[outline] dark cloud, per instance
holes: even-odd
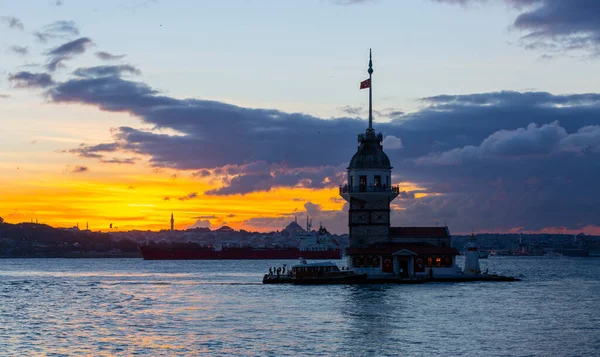
[[[307,187],[316,189],[328,187],[334,187],[342,184],[345,176],[343,172],[343,166],[337,167],[330,166],[322,167],[292,168],[287,168],[277,164],[269,164],[265,161],[257,161],[247,165],[223,167],[215,170],[215,174],[221,176],[224,186],[218,189],[209,190],[204,193],[207,195],[221,195],[244,194],[262,191],[269,191],[276,187]]]
[[[64,3],[64,1],[62,0],[50,0],[50,4],[56,6],[62,6]]]
[[[113,134],[122,149],[141,153],[150,152],[152,164],[159,167],[170,167],[180,169],[209,169],[230,164],[241,165],[250,162],[263,160],[269,163],[285,162],[289,167],[320,166],[330,165],[333,159],[339,164],[345,162],[347,154],[355,145],[346,139],[365,129],[365,121],[353,119],[324,120],[300,113],[289,114],[277,110],[249,109],[218,102],[193,99],[178,99],[161,95],[155,90],[143,83],[135,82],[116,77],[72,79],[56,86],[48,92],[54,102],[91,104],[107,111],[129,112],[157,128],[169,128],[186,135],[171,135],[142,131],[127,127],[118,128]],[[301,145],[289,146],[289,137],[304,137]],[[184,155],[189,152],[202,152],[204,155]]]
[[[88,37],[84,37],[65,43],[47,52],[49,59],[48,63],[45,67],[50,71],[54,71],[58,68],[63,65],[63,62],[71,59],[75,55],[84,53],[88,47],[92,46],[93,42]]]
[[[465,232],[478,223],[487,228],[510,229],[518,226],[536,230],[556,223],[572,228],[595,223],[600,209],[589,203],[589,197],[600,197],[600,189],[596,184],[600,179],[597,127],[600,114],[600,93],[558,95],[542,92],[494,92],[465,95],[440,95],[422,99],[424,108],[387,123],[376,123],[376,129],[383,132],[390,147],[384,146],[395,168],[393,179],[417,183],[423,190],[405,193],[396,203],[404,209],[393,212],[395,222],[408,222],[415,225],[428,225],[447,220],[453,230]],[[179,134],[173,135],[124,127],[113,129],[114,142],[72,149],[74,153],[87,156],[116,152],[147,156],[155,167],[209,172],[224,185],[204,194],[221,195],[268,191],[275,187],[333,187],[344,179],[344,168],[356,148],[356,134],[364,131],[367,121],[344,118],[323,119],[299,113],[287,113],[275,110],[245,108],[218,102],[195,99],[179,99],[163,95],[145,84],[112,76],[97,78],[76,78],[57,84],[47,91],[50,100],[57,103],[78,103],[96,106],[104,111],[127,112],[158,129],[169,129]],[[430,195],[415,199],[415,193]],[[348,218],[341,212],[342,224]],[[400,150],[393,150],[393,141]]]
[[[85,158],[90,158],[103,159],[104,155],[99,153],[116,152],[119,148],[119,143],[110,143],[88,146],[82,143],[76,148],[68,150],[62,152],[69,152]]]
[[[10,95],[4,94],[0,94],[0,99],[6,99],[10,98]]]
[[[210,171],[205,169],[193,173],[192,176],[195,177],[207,177],[211,175]]]
[[[99,51],[94,54],[98,57],[98,58],[105,61],[118,60],[119,60],[125,57],[127,55],[114,55],[107,52],[101,51]]]
[[[14,45],[10,47],[10,49],[11,51],[18,54],[22,56],[24,56],[28,54],[28,47],[24,46],[20,46]]]
[[[513,23],[513,27],[526,33],[521,37],[524,47],[532,49],[540,49],[546,51],[559,52],[586,49],[598,54],[598,46],[600,42],[600,1],[592,0],[502,0],[508,5],[521,11]],[[482,3],[489,2],[489,0],[434,0],[432,1],[466,5],[472,3]]]
[[[217,219],[218,217],[214,215],[205,215],[201,216],[191,217],[194,219]]]
[[[102,159],[101,162],[106,163],[123,164],[127,164],[131,165],[137,163],[135,162],[139,160],[138,158],[114,158],[110,159]]]
[[[80,173],[89,171],[89,168],[86,166],[76,166],[70,171],[73,173]]]
[[[45,43],[49,40],[54,39],[66,39],[72,36],[79,36],[79,31],[74,21],[57,21],[53,23],[44,27],[42,30],[34,32],[34,35],[39,42]]]
[[[170,201],[170,197],[167,196],[162,199],[165,201]]]
[[[1,17],[0,18],[0,22],[6,24],[9,28],[13,29],[24,30],[24,26],[21,20],[15,17],[9,16],[3,16]]]
[[[73,72],[74,76],[92,78],[97,77],[116,76],[120,76],[126,74],[140,75],[141,71],[137,68],[130,65],[115,65],[111,66],[99,66],[83,68],[79,68]]]
[[[16,88],[45,88],[53,85],[54,81],[50,75],[46,73],[34,73],[23,71],[13,74],[9,74],[8,78],[12,85]]]
[[[196,198],[198,197],[198,193],[196,192],[192,192],[185,196],[177,198],[179,199],[177,200],[184,201]]]

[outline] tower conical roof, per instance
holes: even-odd
[[[360,144],[357,151],[350,161],[348,169],[358,170],[363,169],[392,169],[389,157],[384,153],[382,145],[382,134],[380,133],[376,135],[373,129],[367,129],[366,133],[359,135],[359,140]]]

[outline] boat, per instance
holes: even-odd
[[[288,283],[304,285],[315,284],[353,284],[366,282],[367,273],[359,274],[351,270],[342,270],[335,264],[331,262],[320,262],[308,263],[303,259],[300,264],[294,265],[289,273],[285,274],[276,274],[272,272],[263,276],[263,284],[283,284]]]
[[[338,266],[331,262],[322,262],[308,263],[304,260],[300,264],[292,266],[291,277],[292,284],[300,284],[304,285],[313,284],[350,284],[359,283],[365,281],[367,277],[367,273],[359,274],[351,270],[340,270]]]

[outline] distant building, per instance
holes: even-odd
[[[361,83],[361,88],[369,88],[369,124],[365,133],[358,135],[359,148],[350,161],[348,168],[347,184],[340,186],[340,194],[349,204],[349,245],[346,251],[349,267],[360,273],[368,273],[369,278],[385,275],[414,276],[430,274],[439,275],[456,273],[455,259],[459,252],[450,246],[450,235],[447,227],[390,227],[390,204],[399,194],[399,187],[391,184],[392,165],[389,158],[383,151],[383,133],[376,133],[372,126],[372,62],[370,57],[368,71],[370,79]]]

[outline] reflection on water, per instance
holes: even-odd
[[[92,355],[96,356],[129,355],[176,355],[321,356],[325,355],[348,356],[423,355],[502,356],[595,355],[600,348],[600,319],[596,312],[600,294],[600,259],[503,257],[482,260],[482,266],[496,272],[520,276],[525,280],[517,283],[495,283],[347,286],[318,286],[260,285],[263,272],[270,266],[295,263],[291,261],[162,261],[150,262],[137,259],[19,260],[0,260],[0,355]]]

